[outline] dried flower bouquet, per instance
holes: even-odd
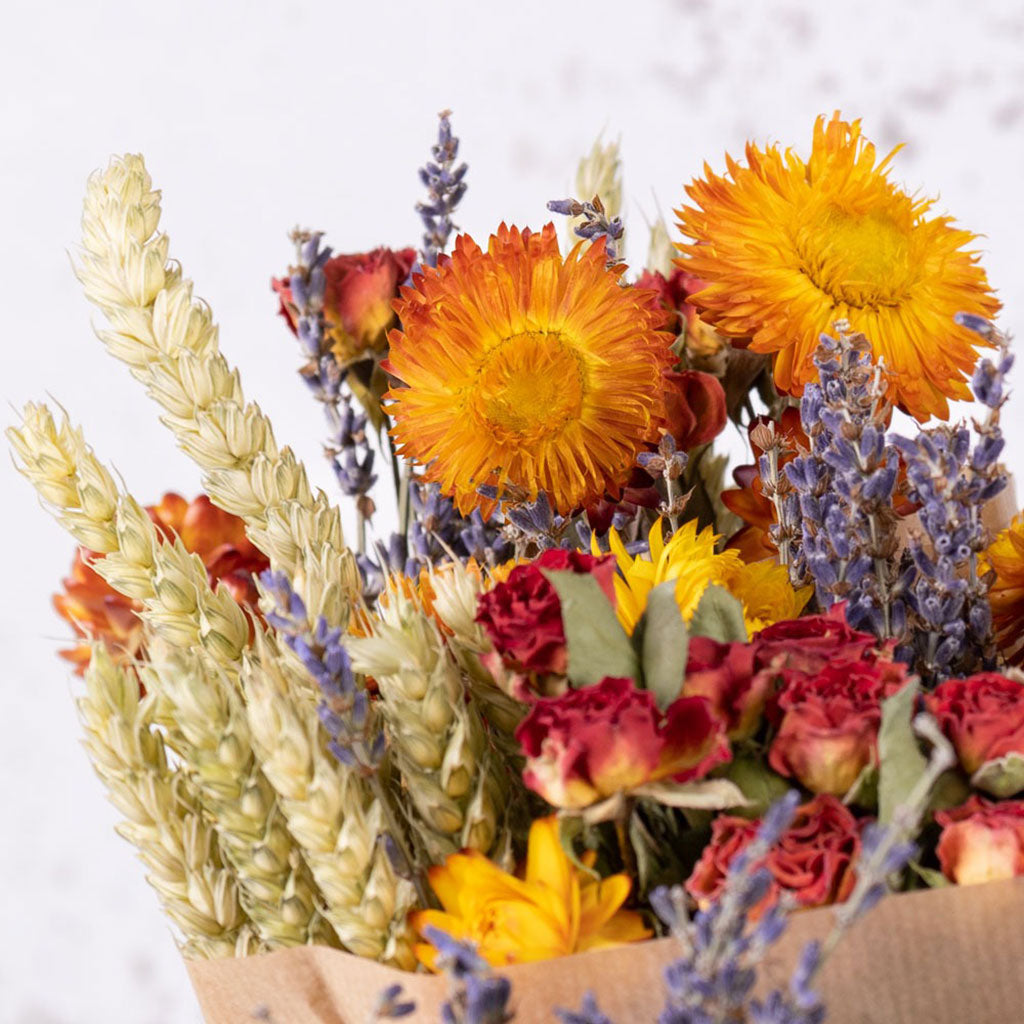
[[[161,419],[203,471],[204,494],[191,503],[170,492],[148,509],[123,489],[68,420],[32,403],[8,434],[20,469],[80,547],[56,605],[78,637],[66,656],[85,677],[79,702],[87,749],[191,961],[239,957],[310,945],[452,978],[441,1019],[469,1024],[508,1020],[516,999],[502,968],[612,948],[672,935],[659,1021],[813,1024],[827,1015],[815,982],[837,939],[889,890],[963,885],[1024,875],[1024,518],[990,530],[991,509],[1008,493],[1000,422],[1012,357],[970,235],[895,184],[856,122],[819,118],[809,156],[755,147],[688,186],[675,247],[659,219],[642,274],[626,270],[618,147],[598,143],[580,166],[575,197],[547,204],[568,229],[499,227],[482,246],[452,223],[468,181],[447,111],[422,178],[422,247],[335,256],[317,232],[295,232],[295,263],[272,284],[301,352],[300,375],[327,418],[326,454],[357,519],[354,549],[345,540],[338,508],[309,479],[218,349],[217,328],[160,232],[160,199],[140,156],[119,157],[88,182],[77,276],[107,323],[99,337],[161,407]],[[835,904],[835,927],[804,945],[787,985],[771,988],[757,974],[795,911]],[[748,430],[753,457],[728,484],[715,440],[730,421]],[[380,461],[394,488],[398,529],[382,534],[374,495]],[[391,983],[375,999],[375,1019],[410,1016],[415,1004]],[[551,1008],[570,1024],[607,1021],[593,992],[574,1008]],[[983,411],[972,427],[950,420],[949,401],[973,398]],[[919,422],[909,434],[893,428],[897,408]]]

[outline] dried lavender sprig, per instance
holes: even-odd
[[[436,268],[439,256],[446,248],[452,231],[457,229],[452,220],[452,214],[465,193],[467,185],[464,179],[468,168],[465,162],[455,166],[460,140],[452,134],[450,119],[451,110],[444,110],[439,115],[438,140],[431,148],[432,160],[419,170],[420,179],[429,192],[427,202],[418,202],[416,208],[426,229],[423,238],[422,258],[426,265]]]
[[[659,1024],[699,1024],[740,1019],[751,998],[758,963],[783,932],[790,903],[784,900],[766,911],[752,929],[749,925],[749,913],[763,900],[771,884],[771,874],[761,862],[792,822],[800,798],[793,790],[769,808],[753,841],[733,859],[722,895],[715,903],[690,918],[683,888],[657,889],[651,895],[651,904],[682,946],[682,956],[665,970],[667,1000]],[[800,1024],[809,1024],[817,1018],[809,1016]]]
[[[914,720],[914,731],[931,745],[931,752],[925,769],[906,798],[895,810],[889,824],[871,823],[862,833],[862,849],[856,865],[856,882],[847,900],[834,908],[835,924],[823,943],[814,940],[806,944],[790,981],[789,992],[773,991],[764,1002],[751,1002],[747,1019],[753,1024],[807,1024],[824,1020],[825,1012],[819,998],[811,987],[822,967],[851,925],[871,910],[889,892],[889,880],[905,868],[917,851],[913,841],[920,829],[933,790],[940,776],[956,764],[956,754],[933,718],[923,713]]]
[[[368,778],[379,772],[386,750],[387,742],[382,722],[371,706],[369,695],[356,681],[347,652],[343,646],[341,629],[329,627],[321,616],[313,630],[309,627],[307,609],[284,573],[267,570],[260,577],[264,592],[274,600],[274,607],[267,612],[267,621],[299,659],[320,690],[319,717],[330,737],[329,748],[341,762]]]
[[[500,524],[485,522],[479,510],[474,510],[468,519],[458,514],[451,499],[442,495],[438,484],[411,480],[409,491],[411,517],[407,534],[392,532],[387,545],[379,542],[375,545],[376,561],[363,557],[360,564],[367,582],[366,593],[369,599],[375,598],[383,588],[385,576],[391,572],[415,577],[423,570],[455,560],[463,562],[472,559],[482,566],[495,567],[511,557],[512,546],[504,534]]]
[[[890,412],[884,366],[871,360],[871,343],[861,334],[847,334],[849,324],[838,320],[836,339],[823,334],[814,359],[821,382],[807,385],[801,404],[802,425],[811,441],[811,450],[785,466],[786,476],[797,492],[802,520],[801,555],[808,572],[815,581],[818,600],[826,609],[839,600],[847,601],[847,617],[853,627],[869,629],[882,640],[903,636],[906,626],[906,589],[909,581],[896,556],[899,546],[893,501],[899,468],[897,452],[886,443],[885,428]]]
[[[595,195],[589,202],[581,202],[573,198],[549,201],[546,205],[550,212],[575,218],[582,217],[583,221],[574,227],[574,233],[580,238],[592,242],[600,238],[604,239],[607,266],[611,267],[622,261],[618,249],[618,244],[623,236],[624,228],[620,217],[609,218],[599,195]]]
[[[491,500],[497,500],[500,519],[502,523],[501,535],[505,542],[513,547],[515,559],[520,559],[551,548],[569,545],[568,532],[573,520],[554,512],[547,494],[540,490],[534,499],[523,489],[509,484],[501,491],[493,485],[482,485],[477,488],[478,493]]]
[[[673,533],[678,529],[680,516],[685,508],[689,495],[682,493],[679,482],[687,466],[688,458],[687,453],[679,451],[674,436],[666,432],[661,438],[656,452],[646,452],[639,454],[635,462],[654,479],[661,478],[664,482],[666,490],[666,499],[658,508],[659,515],[668,517]]]
[[[415,859],[409,849],[389,792],[381,777],[387,750],[387,738],[382,717],[378,713],[364,687],[357,682],[348,652],[343,645],[341,629],[331,628],[321,616],[310,630],[307,609],[285,574],[268,569],[260,575],[263,592],[274,601],[274,606],[266,612],[267,621],[299,659],[322,692],[317,714],[329,737],[328,747],[338,760],[364,777],[380,804],[393,850],[397,857],[396,869],[415,885],[421,906],[431,904]]]
[[[779,553],[779,563],[789,569],[790,581],[794,587],[801,587],[808,582],[806,564],[801,551],[802,526],[798,494],[788,475],[782,469],[782,457],[793,452],[784,434],[779,433],[774,422],[769,420],[754,427],[750,433],[751,442],[764,452],[757,461],[764,494],[772,503],[775,513],[775,521],[769,529],[769,534]]]
[[[574,1011],[556,1008],[555,1013],[561,1024],[613,1024],[612,1020],[601,1011],[592,992],[586,992],[579,1011]]]
[[[357,519],[357,550],[362,553],[366,545],[366,525],[373,512],[373,503],[367,497],[377,479],[373,471],[375,455],[368,442],[366,414],[356,414],[346,381],[348,370],[340,365],[331,348],[323,310],[326,282],[324,267],[331,255],[330,247],[321,247],[322,233],[295,230],[291,237],[296,246],[296,262],[292,269],[289,283],[296,316],[296,333],[307,361],[300,369],[300,374],[315,398],[322,405],[330,431],[324,449],[340,488],[345,495],[356,499]]]
[[[473,943],[456,940],[436,927],[429,926],[423,929],[423,935],[438,951],[437,964],[447,974],[450,984],[450,999],[441,1006],[441,1024],[504,1024],[513,1019],[513,1014],[507,1009],[512,987],[506,978],[494,975],[486,961],[480,957]]]
[[[917,575],[910,593],[914,627],[911,643],[899,653],[913,663],[927,682],[952,674],[966,674],[995,665],[995,651],[986,583],[979,577],[979,557],[989,541],[980,514],[985,503],[1006,488],[1006,470],[997,462],[1004,446],[1000,425],[1000,411],[1007,398],[1004,380],[1013,363],[1005,337],[989,322],[969,314],[957,314],[957,322],[977,332],[1000,348],[999,360],[983,359],[971,380],[976,399],[989,410],[984,420],[973,423],[978,439],[972,447],[970,432],[964,423],[922,430],[914,440],[893,435],[891,442],[905,454],[911,497],[922,505],[919,517],[923,532],[912,536],[909,546]]]
[[[395,983],[389,986],[380,992],[372,1015],[370,1019],[371,1024],[376,1021],[398,1019],[408,1016],[416,1010],[416,1002],[404,999],[403,985]]]
[[[888,879],[903,869],[917,851],[914,842],[928,809],[929,800],[939,777],[957,764],[956,753],[934,719],[929,714],[919,714],[913,721],[914,732],[929,744],[931,749],[926,767],[906,798],[894,809],[891,821],[886,825],[874,823],[867,827],[862,836],[862,850],[857,864],[855,885],[846,901],[835,908],[836,925],[822,947],[821,963],[829,955],[847,929],[878,903],[888,889]]]

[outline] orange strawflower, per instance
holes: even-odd
[[[455,939],[473,941],[480,956],[494,966],[548,959],[583,951],[606,948],[649,938],[652,934],[639,913],[620,909],[630,893],[631,881],[624,873],[597,880],[572,864],[559,841],[557,816],[536,820],[530,829],[524,879],[507,873],[478,852],[468,851],[449,856],[445,864],[431,869],[428,878],[444,910],[422,910],[411,916],[412,924],[418,931],[432,925]],[[437,950],[428,943],[416,945],[416,955],[428,968],[435,969]],[[590,867],[596,855],[591,852],[583,854],[582,862]]]
[[[862,136],[859,120],[848,124],[837,115],[816,120],[809,160],[773,145],[762,150],[748,143],[745,166],[726,156],[728,175],[720,177],[709,170],[685,190],[694,204],[677,211],[681,230],[695,242],[678,246],[685,256],[678,264],[710,284],[689,298],[706,320],[728,336],[751,337],[751,351],[775,354],[775,380],[780,391],[800,395],[805,384],[818,378],[812,359],[820,334],[842,318],[868,337],[890,375],[891,400],[919,419],[948,416],[948,399],[971,399],[967,380],[977,360],[977,335],[953,322],[954,314],[963,310],[991,320],[999,308],[975,253],[965,249],[977,236],[953,227],[949,217],[929,215],[934,201],[910,195],[887,178],[895,150],[878,163],[874,146]]]
[[[670,334],[662,331],[666,313],[648,291],[620,285],[623,266],[606,269],[604,245],[577,246],[563,259],[552,224],[538,233],[501,226],[484,251],[468,236],[459,236],[452,257],[414,277],[415,288],[404,288],[396,307],[403,329],[393,331],[387,370],[402,383],[387,392],[399,453],[426,466],[424,480],[437,482],[464,515],[478,507],[488,513],[494,505],[477,492],[480,485],[522,489],[532,498],[546,491],[555,510],[565,513],[616,491],[626,482],[646,439],[655,435],[663,413],[662,374],[672,362]]]

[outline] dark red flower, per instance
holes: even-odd
[[[758,632],[751,640],[757,649],[757,662],[759,666],[809,673],[815,673],[826,665],[875,657],[878,652],[878,641],[874,636],[851,628],[846,622],[843,607],[837,604],[827,614],[780,621]]]
[[[566,673],[567,657],[559,596],[541,570],[564,570],[593,575],[609,599],[614,604],[614,559],[610,556],[596,557],[577,550],[549,549],[528,565],[514,567],[507,580],[480,596],[476,620],[483,626],[505,665],[516,671],[541,675]]]
[[[1024,684],[995,672],[989,672],[944,682],[925,698],[926,704],[953,745],[965,771],[972,775],[988,762],[1012,754],[1024,755]]]
[[[727,419],[725,392],[717,379],[710,374],[695,370],[671,370],[665,372],[665,397],[666,417],[665,430],[672,435],[679,450],[685,452],[710,441],[724,429]]]
[[[756,660],[757,646],[747,643],[720,643],[710,638],[695,636],[690,638],[686,676],[682,691],[683,695],[700,696],[708,699],[715,714],[725,724],[730,741],[747,738],[758,729],[773,674],[758,667]]]

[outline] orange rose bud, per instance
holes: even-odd
[[[662,714],[650,692],[637,689],[632,679],[606,677],[599,684],[537,701],[515,733],[527,756],[524,783],[555,807],[579,809],[644,784],[665,779],[683,783],[701,777],[731,756],[721,723],[713,716],[709,702],[700,697],[681,697]]]
[[[973,795],[965,804],[956,809],[937,813],[934,820],[944,828],[936,849],[944,876],[959,885],[968,885],[1011,878],[1024,875],[1024,801],[1009,801],[993,803]]]
[[[409,248],[396,251],[381,247],[370,252],[334,255],[324,265],[325,282],[324,313],[332,350],[342,365],[370,356],[385,354],[388,346],[388,332],[399,324],[392,305],[408,277],[415,260],[415,250]],[[272,285],[282,301],[280,311],[294,331],[296,322],[288,278],[273,279]]]

